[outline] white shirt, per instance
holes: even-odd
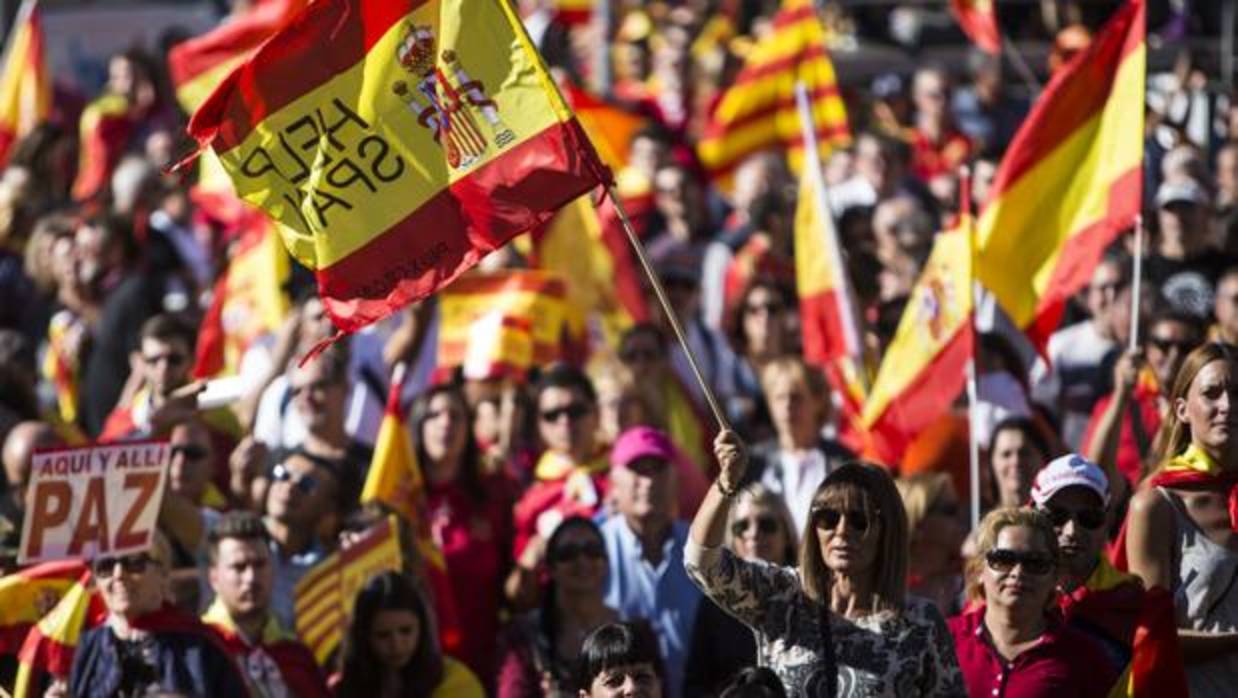
[[[1104,357],[1115,348],[1114,342],[1102,336],[1092,321],[1088,320],[1061,329],[1050,337],[1046,353],[1051,365],[1046,365],[1044,359],[1039,359],[1032,368],[1032,399],[1048,408],[1061,419],[1063,441],[1069,449],[1078,450],[1093,407],[1107,381],[1101,366]]]
[[[781,495],[791,514],[797,532],[804,531],[809,518],[813,496],[817,488],[827,475],[827,464],[824,454],[816,448],[811,448],[799,455],[794,455],[787,451],[780,451],[776,463],[776,467],[767,468],[762,474],[761,483],[772,491]]]

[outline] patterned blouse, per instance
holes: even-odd
[[[822,608],[805,594],[797,570],[742,560],[725,548],[705,548],[689,540],[684,554],[689,575],[715,603],[753,629],[757,637],[759,665],[771,668],[781,679],[788,696],[808,698],[911,697],[966,697],[966,692],[950,634],[939,612],[929,602],[909,596],[903,613],[876,613],[855,622],[828,612],[829,628],[823,628]],[[830,691],[830,676],[836,676],[835,691]]]

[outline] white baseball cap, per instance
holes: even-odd
[[[1073,453],[1059,457],[1040,470],[1035,479],[1030,496],[1038,507],[1042,507],[1058,492],[1067,487],[1074,486],[1086,487],[1101,497],[1103,503],[1107,506],[1109,501],[1109,486],[1107,477],[1099,466],[1079,455]]]

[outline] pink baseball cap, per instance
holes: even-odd
[[[626,467],[640,458],[653,457],[672,465],[677,456],[677,452],[668,435],[657,429],[645,426],[637,426],[624,431],[617,439],[611,450],[610,461],[613,467]]]
[[[1038,472],[1030,495],[1037,506],[1042,507],[1058,492],[1067,487],[1074,486],[1082,486],[1096,493],[1107,507],[1109,500],[1109,486],[1107,477],[1099,466],[1077,454],[1067,454],[1052,461]]]

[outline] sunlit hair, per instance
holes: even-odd
[[[937,502],[948,492],[954,493],[952,479],[948,474],[940,472],[922,472],[906,477],[899,478],[895,483],[903,503],[907,518],[909,532],[912,537]]]
[[[982,575],[986,562],[986,554],[993,550],[1002,529],[1012,526],[1026,527],[1034,531],[1052,558],[1056,567],[1059,563],[1059,552],[1056,533],[1051,521],[1044,513],[1029,507],[1007,507],[996,509],[988,513],[980,523],[976,538],[976,554],[967,561],[965,566],[966,584],[966,594],[969,601],[980,601],[984,599]]]
[[[1182,453],[1191,442],[1190,425],[1178,419],[1175,407],[1177,400],[1186,400],[1192,383],[1205,366],[1215,361],[1226,361],[1238,367],[1238,349],[1229,344],[1213,342],[1198,347],[1184,359],[1168,395],[1169,408],[1153,442],[1153,462],[1158,467]]]
[[[906,594],[909,547],[907,520],[902,501],[891,477],[883,466],[854,460],[843,465],[826,477],[813,495],[813,510],[822,505],[862,509],[878,522],[878,553],[872,573],[874,595],[873,610],[877,612],[889,611],[899,613],[903,610]],[[822,555],[821,541],[812,516],[806,526],[799,549],[800,572],[805,593],[816,602],[825,603],[830,596],[831,575]]]
[[[785,535],[786,543],[782,559],[776,562],[781,565],[791,565],[796,563],[796,543],[799,537],[794,525],[794,521],[783,498],[758,481],[741,490],[734,504],[729,508],[725,533],[725,545],[733,549],[735,540],[730,528],[737,518],[740,508],[745,504],[766,509],[772,513],[779,522]]]

